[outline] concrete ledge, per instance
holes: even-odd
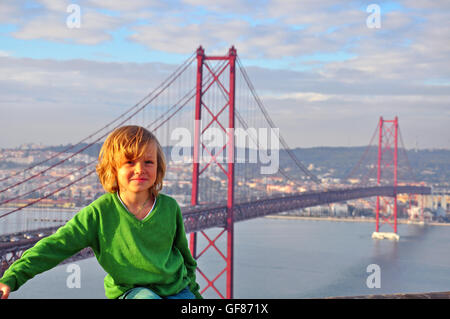
[[[417,293],[399,293],[391,294],[369,295],[356,296],[336,297],[329,297],[324,299],[450,299],[450,291],[446,292],[439,292]]]

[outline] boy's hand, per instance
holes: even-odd
[[[0,287],[1,299],[7,299],[9,296],[10,291],[10,287],[2,283],[0,283]]]

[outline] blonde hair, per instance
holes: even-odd
[[[103,188],[108,192],[113,193],[119,190],[117,179],[118,164],[124,159],[133,160],[142,157],[150,143],[155,143],[157,150],[157,176],[154,185],[150,188],[150,192],[155,198],[161,190],[163,186],[163,179],[165,175],[166,167],[166,163],[162,147],[154,135],[146,129],[139,126],[130,125],[117,128],[107,137],[100,151],[96,170]]]

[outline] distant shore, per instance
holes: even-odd
[[[309,220],[316,221],[321,221],[344,222],[356,222],[375,223],[375,218],[348,217],[344,217],[340,218],[336,217],[321,217],[299,216],[277,215],[267,215],[266,218],[281,219]],[[399,224],[415,224],[420,225],[420,222],[402,219],[398,219],[397,222]],[[450,223],[426,222],[425,225],[438,226],[450,226]]]

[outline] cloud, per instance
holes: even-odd
[[[0,72],[3,76],[0,80],[0,94],[1,98],[0,109],[0,124],[1,130],[0,147],[14,146],[35,141],[40,141],[46,144],[64,144],[79,141],[134,105],[155,88],[176,67],[158,63],[149,64],[119,63],[107,63],[78,60],[63,61],[28,59],[21,59],[9,57],[0,57]],[[4,132],[17,132],[12,134]]]
[[[36,5],[31,7],[27,7],[25,2],[19,1],[13,4],[3,3],[0,4],[0,17],[4,23],[14,23],[17,29],[10,33],[14,38],[25,40],[35,40],[35,39],[58,42],[82,44],[87,45],[95,45],[110,41],[113,39],[111,35],[114,31],[136,21],[136,19],[152,17],[152,13],[133,12],[142,8],[151,9],[151,2],[137,0],[122,2],[124,1],[114,1],[92,0],[79,1],[76,5],[79,10],[74,11],[71,7],[73,1],[65,0],[56,1],[50,0],[38,0]],[[79,27],[70,26],[70,19],[74,17],[79,19],[80,23]],[[118,16],[110,13],[115,10],[120,10]],[[156,0],[154,4],[161,7]],[[20,16],[25,16],[22,18],[17,18]]]
[[[310,36],[301,31],[292,29],[283,25],[252,25],[246,21],[238,19],[221,19],[206,18],[201,22],[185,24],[181,17],[165,17],[164,19],[153,21],[147,25],[132,27],[133,33],[129,38],[151,49],[185,54],[192,51],[199,44],[206,48],[209,54],[223,54],[232,44],[237,47],[242,57],[249,58],[267,58],[271,59],[311,54],[320,49],[326,52],[334,52],[340,49],[339,45],[333,41],[324,41],[315,36]]]
[[[11,55],[11,53],[7,51],[0,50],[0,57],[6,57]]]
[[[98,8],[115,11],[121,12],[142,10],[154,7],[165,7],[167,6],[166,2],[162,1],[153,0],[129,0],[125,1],[117,0],[88,0],[83,3],[87,6]]]
[[[272,96],[272,98],[280,100],[287,99],[292,99],[300,101],[314,102],[323,101],[330,99],[330,96],[324,94],[312,92],[297,92],[299,93],[294,93],[284,94],[276,96]]]
[[[367,13],[363,4],[355,2],[274,0],[270,1],[225,1],[185,0],[181,1],[107,0],[78,0],[81,8],[81,29],[69,29],[66,24],[68,1],[41,0],[39,6],[26,8],[25,1],[0,3],[0,19],[17,27],[9,34],[23,40],[42,40],[66,43],[68,51],[73,43],[98,48],[99,54],[105,54],[100,44],[111,43],[117,30],[125,30],[125,40],[142,45],[150,53],[191,55],[199,45],[203,45],[208,55],[225,53],[232,44],[236,46],[239,56],[275,121],[292,146],[339,145],[344,141],[363,145],[371,135],[379,116],[398,116],[406,137],[418,135],[420,145],[434,147],[450,147],[448,121],[449,115],[450,31],[445,22],[450,18],[447,1],[401,1],[394,3],[379,1],[381,9],[381,29],[371,29],[366,26]],[[45,130],[45,116],[56,119],[52,125],[59,125],[78,137],[83,130],[77,130],[71,122],[80,124],[88,131],[102,120],[137,101],[150,89],[158,85],[175,66],[155,63],[102,63],[78,59],[65,61],[24,59],[14,59],[14,49],[4,48],[0,53],[2,111],[18,115],[16,120],[0,120],[5,128],[24,127]],[[29,119],[19,124],[20,111],[29,110]],[[14,143],[12,138],[1,143]],[[48,141],[55,137],[48,133]],[[407,138],[409,145],[416,143]]]
[[[111,40],[112,38],[108,31],[112,31],[122,24],[114,18],[91,10],[86,9],[81,11],[80,20],[80,27],[68,27],[67,20],[72,13],[62,12],[50,12],[33,19],[25,23],[16,31],[11,34],[18,39],[30,40],[33,39],[40,39],[54,41],[70,42],[91,45],[98,44],[105,41]]]
[[[23,3],[23,1],[4,1],[0,3],[0,20],[3,24],[10,23],[16,23],[20,21],[20,18],[23,14],[24,13],[21,7],[21,3]]]
[[[379,116],[391,117],[399,116],[402,130],[408,147],[412,147],[418,135],[420,145],[431,147],[442,147],[448,145],[447,137],[450,133],[447,123],[450,113],[448,106],[449,95],[446,87],[426,86],[413,86],[397,81],[342,82],[337,78],[327,77],[314,73],[279,70],[248,66],[247,71],[276,125],[292,147],[302,147],[322,145],[362,145],[369,142]],[[20,134],[2,134],[1,147],[19,145],[36,139],[46,144],[56,144],[74,142],[85,137],[126,110],[159,85],[176,66],[157,63],[107,63],[79,60],[62,61],[27,59],[19,59],[11,57],[0,57],[0,70],[4,78],[0,79],[1,114],[9,114],[0,120],[2,132],[20,132]],[[241,114],[246,114],[239,104]],[[185,75],[193,77],[193,71]]]

